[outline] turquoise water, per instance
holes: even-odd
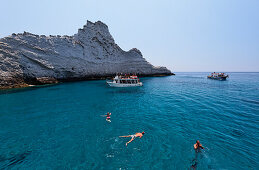
[[[259,163],[259,73],[231,73],[228,81],[206,80],[207,73],[177,73],[177,76],[146,78],[141,78],[145,86],[137,88],[110,88],[106,86],[105,81],[90,81],[67,83],[39,88],[32,88],[4,91],[0,91],[0,169],[7,169],[190,169],[191,167],[199,169],[259,169]],[[126,147],[125,144],[129,139],[117,137],[121,135],[133,134],[144,130],[146,133],[142,139],[136,139]],[[200,153],[195,153],[192,146],[198,138],[206,149]],[[106,122],[104,117],[99,116],[108,112],[112,112],[111,123]]]

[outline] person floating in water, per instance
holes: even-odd
[[[111,117],[111,113],[107,112],[106,119],[106,121],[111,122],[111,120],[109,119],[111,119],[110,115]]]
[[[195,157],[192,162],[193,162],[190,168],[191,169],[196,170],[198,163],[198,155],[202,148],[203,150],[204,148],[200,142],[199,141],[198,139],[194,145],[195,153]]]
[[[194,145],[194,148],[196,152],[198,152],[202,149],[204,149],[204,148],[200,142],[199,141],[198,139]]]
[[[144,130],[141,134],[140,132],[133,135],[123,136],[118,136],[121,137],[131,137],[131,140],[126,143],[126,146],[136,138],[139,137],[140,138],[145,134]]]

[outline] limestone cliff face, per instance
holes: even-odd
[[[72,36],[52,36],[36,35],[26,32],[22,34],[12,34],[11,36],[0,39],[0,88],[25,86],[30,83],[37,84],[41,78],[49,79],[48,78],[60,81],[79,80],[83,80],[91,78],[98,78],[110,76],[119,73],[136,73],[140,75],[170,75],[172,72],[164,67],[155,67],[146,61],[139,50],[134,48],[128,51],[123,51],[115,42],[108,29],[107,25],[99,21],[94,23],[87,21],[87,23],[83,28],[78,30],[78,33]]]

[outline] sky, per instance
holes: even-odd
[[[116,42],[123,50],[127,51],[133,48],[138,48],[149,62],[156,66],[165,66],[174,72],[259,72],[259,0],[0,0],[0,38],[16,33],[20,33],[25,31],[41,35],[72,35],[77,33],[78,28],[82,28],[88,20],[95,22],[99,20],[108,25],[109,30]]]

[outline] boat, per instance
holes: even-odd
[[[109,86],[114,87],[132,87],[143,86],[143,84],[136,75],[132,76],[121,76],[117,75],[111,80],[113,81],[106,80],[108,81],[106,81]]]
[[[217,73],[213,72],[215,73],[210,73],[212,74],[206,77],[210,79],[221,80],[226,80],[229,76],[224,73]]]

